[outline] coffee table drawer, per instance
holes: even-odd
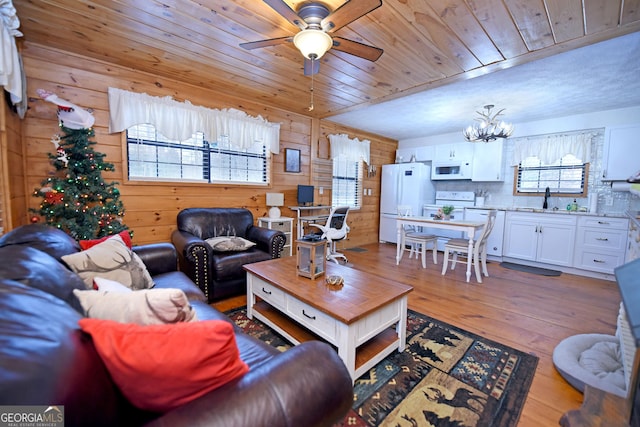
[[[323,338],[330,342],[335,342],[336,334],[336,320],[322,312],[290,296],[287,299],[287,305],[286,310],[288,315],[307,328],[319,335]]]
[[[274,306],[279,308],[284,309],[285,305],[285,293],[281,290],[266,282],[256,277],[253,287],[253,293],[257,296],[266,301],[270,304]]]

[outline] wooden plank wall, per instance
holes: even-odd
[[[9,113],[7,105],[5,102],[0,102],[0,235],[2,235],[5,228],[10,229],[12,221],[11,220],[9,196],[10,194],[10,188],[8,171],[7,150],[7,138],[6,123]]]
[[[350,138],[367,139],[371,141],[370,150],[371,163],[376,167],[377,171],[374,176],[368,176],[366,169],[363,175],[363,189],[371,189],[371,196],[363,194],[361,210],[353,210],[349,212],[348,221],[350,232],[346,240],[339,243],[337,248],[353,247],[378,241],[379,219],[381,165],[395,162],[397,142],[386,138],[345,127],[328,121],[322,121],[320,125],[320,134],[318,144],[317,157],[321,159],[328,159],[330,150],[328,136],[332,134],[347,134]],[[330,195],[326,203],[331,201]]]
[[[4,228],[4,232],[28,222],[28,216],[25,198],[24,163],[21,139],[21,119],[3,99],[0,111],[0,187],[2,203],[1,209],[2,221],[0,225]]]
[[[105,180],[118,182],[125,209],[124,223],[133,230],[135,244],[169,241],[171,233],[175,228],[175,217],[180,210],[190,207],[245,207],[252,211],[255,218],[266,215],[265,192],[284,192],[285,206],[295,205],[297,184],[310,184],[312,175],[312,159],[318,157],[327,158],[328,154],[326,135],[330,133],[347,133],[352,137],[372,140],[372,157],[380,170],[380,164],[392,162],[395,157],[396,141],[337,126],[331,123],[320,122],[305,115],[272,108],[250,100],[233,98],[202,87],[198,87],[144,73],[31,43],[26,43],[22,52],[28,81],[29,110],[23,124],[23,150],[28,166],[23,186],[30,191],[40,187],[41,180],[54,171],[46,155],[54,149],[50,139],[58,130],[55,106],[40,99],[35,92],[39,88],[47,89],[76,104],[92,110],[95,117],[95,149],[107,155],[105,160],[115,165],[116,171],[104,174]],[[188,100],[194,104],[212,108],[236,108],[255,116],[260,115],[269,121],[281,123],[281,154],[273,156],[273,182],[271,187],[157,183],[126,181],[126,157],[122,134],[108,134],[108,86],[136,92],[143,92],[153,96],[170,96],[179,101]],[[355,224],[367,224],[353,227],[349,244],[358,245],[377,241],[378,213],[379,200],[376,196],[366,196],[362,212],[354,212],[349,221]],[[284,173],[284,148],[295,148],[301,151],[301,173]],[[365,188],[373,188],[372,194],[379,194],[380,173],[375,177],[365,179]],[[26,207],[37,207],[39,198],[27,197]],[[282,210],[284,216],[295,216],[287,207]],[[312,134],[320,135],[312,145]],[[28,219],[26,215],[17,222],[23,222]]]

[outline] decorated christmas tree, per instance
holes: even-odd
[[[94,239],[118,233],[129,228],[122,221],[124,209],[116,182],[106,183],[102,176],[102,171],[114,171],[114,165],[104,161],[105,154],[94,151],[93,146],[97,143],[91,139],[94,135],[92,115],[86,111],[45,91],[38,91],[41,97],[58,105],[58,115],[63,136],[56,135],[51,139],[56,149],[55,154],[48,153],[56,172],[41,182],[42,188],[35,190],[34,197],[41,197],[42,201],[38,209],[31,209],[37,216],[32,217],[31,222],[40,222],[41,220],[66,232],[77,240]]]

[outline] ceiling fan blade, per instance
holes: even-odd
[[[262,0],[266,3],[273,9],[287,20],[301,29],[306,29],[307,25],[304,21],[294,10],[290,8],[288,4],[283,1],[285,0]]]
[[[339,37],[333,36],[333,49],[366,59],[373,62],[380,58],[384,51],[382,49],[361,43]]]
[[[348,0],[321,21],[321,27],[327,32],[333,32],[347,25],[382,5],[382,0]]]
[[[318,60],[312,60],[305,58],[304,61],[304,74],[305,76],[314,75],[319,73],[320,63]]]
[[[283,44],[288,42],[292,42],[293,38],[290,36],[282,37],[278,38],[261,40],[257,41],[241,43],[239,47],[249,50]]]

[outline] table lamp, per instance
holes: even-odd
[[[266,193],[266,205],[271,207],[269,211],[269,218],[278,218],[282,215],[279,207],[284,205],[284,193]]]

